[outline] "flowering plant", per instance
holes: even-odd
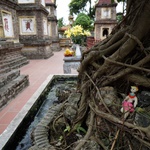
[[[88,30],[84,30],[81,25],[78,25],[74,26],[71,28],[67,30],[66,30],[64,34],[65,34],[67,38],[71,38],[73,42],[73,43],[77,44],[81,44],[79,45],[83,44],[86,39],[86,37],[91,35],[89,31]]]

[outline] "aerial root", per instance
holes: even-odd
[[[89,138],[91,135],[93,128],[94,122],[94,118],[95,114],[92,110],[90,113],[90,122],[89,123],[87,132],[82,141],[79,141],[79,143],[75,148],[74,150],[80,150],[81,148]]]

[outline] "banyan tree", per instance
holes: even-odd
[[[110,86],[117,90],[117,94],[126,93],[129,91],[130,86],[135,85],[139,87],[139,92],[144,90],[149,91],[150,89],[150,32],[150,22],[149,18],[150,14],[150,0],[144,0],[143,1],[137,0],[133,1],[129,0],[127,2],[127,12],[122,22],[115,27],[111,35],[103,41],[99,43],[83,54],[81,65],[79,69],[79,79],[78,88],[82,95],[79,105],[78,115],[75,122],[83,121],[86,117],[90,115],[90,119],[88,127],[88,131],[84,139],[85,141],[80,142],[81,145],[86,142],[86,140],[93,137],[104,149],[146,149],[145,146],[150,148],[150,123],[145,127],[141,127],[136,124],[134,116],[129,116],[128,118],[124,118],[120,112],[121,104],[114,97],[114,93],[110,87]],[[109,141],[110,145],[106,148],[103,143],[104,139]],[[139,100],[144,101],[144,97],[143,99],[139,95]],[[80,145],[78,145],[76,149],[80,149]],[[110,138],[110,134],[113,139],[107,140]],[[150,115],[149,108],[147,113]],[[137,111],[141,111],[138,108]],[[122,97],[121,95],[119,99]]]
[[[126,14],[122,21],[115,27],[110,35],[104,40],[98,43],[88,50],[83,53],[80,66],[78,70],[79,74],[78,75],[77,94],[81,94],[80,100],[73,105],[69,104],[68,107],[72,116],[67,118],[66,112],[67,108],[64,101],[64,109],[61,110],[59,115],[55,117],[50,126],[49,136],[51,137],[50,144],[54,149],[83,150],[87,149],[94,150],[148,150],[150,147],[150,76],[150,0],[127,0],[127,5]],[[125,112],[121,112],[122,102],[130,90],[131,85],[138,87],[138,91],[136,95],[138,99],[138,103],[133,112],[128,114],[128,116],[124,117]],[[62,122],[65,124],[58,127],[57,122]]]

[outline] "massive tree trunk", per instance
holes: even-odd
[[[101,96],[101,90],[103,87],[110,86],[114,87],[118,93],[127,93],[131,85],[135,85],[139,87],[139,90],[150,90],[150,18],[150,0],[128,0],[127,4],[127,13],[122,22],[113,29],[112,34],[108,38],[101,42],[97,44],[88,51],[83,53],[81,64],[79,70],[79,76],[78,89],[82,94],[81,100],[79,106],[78,116],[74,122],[75,123],[82,122],[88,116],[87,113],[95,114],[95,122],[97,126],[96,129],[93,125],[93,130],[97,130],[95,135],[91,134],[88,138],[92,136],[99,134],[98,138],[100,137],[105,139],[102,133],[103,128],[110,128],[108,129],[104,129],[111,133],[113,132],[113,136],[114,140],[110,144],[108,149],[116,149],[115,147],[116,139],[120,138],[121,141],[122,137],[128,144],[120,143],[122,144],[116,144],[119,148],[126,149],[136,149],[140,144],[150,148],[150,135],[146,132],[150,133],[150,125],[146,128],[141,128],[134,125],[134,122],[130,123],[129,124],[125,118],[122,122],[122,115],[117,106],[114,110],[114,105],[108,106],[105,102],[104,97]],[[99,122],[106,122],[104,123],[99,123],[103,125],[97,125],[97,117],[102,121]],[[105,144],[98,140],[100,145],[106,150]],[[110,123],[114,125],[113,127],[107,127]],[[116,104],[121,108],[121,103]],[[144,134],[144,138],[140,137]],[[98,132],[99,128],[102,130]],[[114,130],[110,129],[114,127]],[[134,140],[136,141],[133,145]],[[129,134],[125,134],[128,132]]]
[[[150,0],[127,0],[127,13],[122,22],[115,27],[109,37],[94,46],[90,50],[83,52],[81,63],[79,70],[77,91],[81,94],[81,98],[77,105],[78,106],[67,104],[69,107],[62,110],[72,110],[73,116],[77,111],[77,115],[71,120],[66,118],[63,112],[54,120],[50,129],[52,133],[59,133],[59,135],[50,134],[52,140],[49,142],[57,149],[80,150],[80,149],[105,150],[148,150],[150,146],[150,110],[148,106],[148,112],[143,111],[143,108],[138,107],[134,113],[129,113],[128,116],[121,112],[122,103],[124,96],[129,90],[130,86],[134,85],[139,87],[139,91],[145,90],[149,92],[150,88]],[[149,125],[140,126],[135,118],[138,112],[144,114],[144,112],[149,120]],[[55,122],[61,121],[62,126],[57,126]],[[86,129],[87,133],[83,132],[79,135],[79,131],[86,131],[82,129]],[[54,144],[61,136],[60,142]],[[148,100],[148,104],[150,104],[149,99]],[[54,130],[56,127],[58,131]],[[66,122],[63,125],[62,122]],[[62,130],[62,133],[58,132]]]

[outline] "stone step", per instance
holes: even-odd
[[[15,65],[11,66],[11,69],[17,69],[29,63],[29,61],[27,60],[23,61],[22,61],[18,63]]]
[[[7,63],[9,67],[12,67],[16,65],[17,64],[21,64],[25,62],[28,62],[26,58],[24,57],[20,57],[18,58],[17,58],[13,60],[12,60],[8,63]]]
[[[10,67],[6,67],[2,69],[0,69],[0,76],[11,71],[11,68]]]
[[[29,82],[28,75],[21,75],[19,76],[15,79],[6,85],[2,88],[0,90],[0,108],[1,108],[9,102],[9,100],[10,100],[23,90],[23,89],[29,85]]]
[[[14,69],[22,67],[24,65],[25,65],[29,63],[29,59],[28,61],[25,57],[17,57],[17,58],[9,60],[7,60],[2,63],[1,62],[0,69],[4,69],[6,67],[11,67],[9,68]]]
[[[6,54],[6,59],[14,59],[12,58],[21,57],[19,56],[24,57],[24,56],[19,53],[12,53],[7,55]]]
[[[21,55],[22,56],[19,52],[11,52],[2,56],[0,56],[0,62],[2,60],[6,60],[6,57],[8,59],[13,57]]]
[[[0,75],[0,88],[2,88],[7,84],[16,78],[20,75],[20,70],[13,70],[7,73],[3,74]]]
[[[2,62],[1,64],[0,62],[0,70],[5,68],[8,67],[8,64],[6,64]]]
[[[0,62],[6,58],[5,56],[0,56]]]
[[[24,56],[20,55],[15,55],[13,56],[9,56],[4,58],[6,59],[0,60],[0,64],[3,63],[8,63],[17,59],[26,58]]]

